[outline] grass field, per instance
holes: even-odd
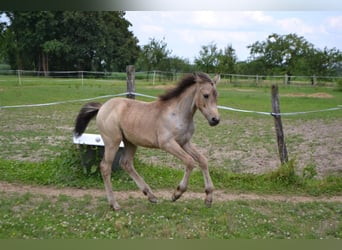
[[[0,238],[216,238],[342,238],[342,208],[339,202],[320,202],[296,203],[261,201],[243,201],[217,202],[212,209],[205,209],[202,200],[181,200],[175,204],[162,199],[158,205],[148,204],[146,200],[132,198],[120,202],[125,210],[119,213],[109,212],[105,197],[95,199],[87,196],[80,198],[61,196],[55,197],[40,195],[11,193],[1,190],[0,203]],[[312,196],[342,195],[342,164],[340,155],[342,142],[342,110],[283,117],[283,122],[290,160],[287,166],[279,167],[273,120],[272,116],[265,116],[220,110],[222,122],[216,127],[210,127],[200,113],[196,114],[196,131],[193,140],[208,158],[215,187],[226,192],[241,192],[265,194],[298,194]],[[99,175],[87,176],[82,172],[77,148],[72,143],[72,131],[75,118],[84,101],[49,106],[24,108],[0,108],[0,181],[45,186],[104,189]],[[82,82],[77,79],[66,79],[36,78],[24,79],[20,85],[15,77],[0,77],[0,106],[23,105],[82,99],[126,92],[125,81],[87,79]],[[172,156],[157,150],[139,149],[136,158],[136,167],[153,189],[174,189],[182,176],[182,164]],[[342,92],[333,88],[286,86],[280,85],[281,112],[292,112],[318,110],[336,107],[342,104]],[[270,88],[222,84],[219,87],[219,105],[258,111],[271,111]],[[135,190],[136,186],[123,170],[113,173],[113,186],[115,190]],[[156,96],[164,92],[169,83],[154,85],[148,82],[136,81],[136,92]],[[203,191],[203,179],[199,170],[192,173],[189,190],[199,192]],[[91,123],[88,132],[98,133],[95,126]],[[152,99],[137,97],[142,100],[150,101]],[[97,100],[105,102],[105,98]]]
[[[211,128],[198,112],[196,116],[197,132],[193,139],[210,159],[213,166],[225,169],[235,173],[261,173],[277,168],[279,160],[277,154],[274,128],[272,117],[234,112],[221,110],[222,121],[219,126]],[[43,107],[0,109],[1,115],[7,118],[0,121],[0,140],[2,145],[7,145],[0,151],[0,156],[7,159],[16,159],[34,161],[45,160],[59,152],[60,148],[70,143],[74,120],[80,108],[85,102],[74,102],[65,104]],[[290,159],[296,159],[300,171],[307,165],[317,168],[319,176],[337,173],[342,163],[338,156],[342,142],[341,129],[342,111],[335,111],[283,117],[283,122]],[[33,104],[89,98],[126,92],[125,81],[86,79],[83,84],[77,79],[57,79],[35,78],[23,80],[22,86],[18,85],[17,79],[10,77],[8,81],[3,77],[0,82],[0,106]],[[335,107],[342,104],[342,92],[336,91],[332,88],[310,87],[280,86],[281,112],[291,112],[317,110]],[[243,109],[271,112],[270,89],[263,87],[234,86],[222,83],[219,87],[219,105],[228,106]],[[138,158],[149,164],[163,165],[169,163],[178,168],[183,167],[174,158],[162,152],[153,150],[138,150]],[[136,92],[156,96],[164,92],[167,85],[153,85],[147,82],[137,81]],[[87,131],[97,133],[93,122]],[[138,97],[150,102],[151,99]],[[106,98],[97,101],[105,102]]]
[[[94,199],[88,195],[77,199],[66,196],[51,197],[43,195],[33,195],[29,193],[21,195],[15,194],[1,193],[0,204],[0,238],[61,239],[135,239],[139,238],[148,239],[298,239],[330,239],[342,237],[341,211],[341,203],[294,203],[255,201],[239,201],[223,202],[215,205],[212,209],[208,209],[203,206],[202,202],[193,200],[173,203],[163,200],[156,205],[148,203],[145,199],[129,199],[122,202],[125,209],[117,213],[108,210],[107,201],[102,198]]]

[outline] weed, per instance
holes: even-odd
[[[308,180],[312,179],[317,176],[317,174],[316,165],[315,165],[312,163],[307,165],[303,168],[302,175],[303,180]]]
[[[300,184],[299,183],[299,177],[296,175],[295,170],[295,159],[291,159],[286,163],[282,164],[278,169],[274,171],[269,174],[269,178],[273,181],[280,182],[286,185]]]

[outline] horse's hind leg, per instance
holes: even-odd
[[[147,196],[149,201],[153,203],[157,203],[157,199],[155,196],[152,192],[151,188],[149,186],[144,180],[137,172],[134,167],[133,162],[133,158],[138,147],[125,140],[124,142],[125,146],[124,152],[122,156],[121,155],[120,165],[130,176],[135,182],[141,191]]]
[[[110,143],[105,146],[105,150],[104,157],[101,162],[100,167],[101,173],[104,183],[107,196],[110,207],[114,210],[120,210],[120,206],[117,202],[114,196],[112,189],[111,177],[112,165],[114,158],[119,146],[120,140],[119,143],[115,144]]]

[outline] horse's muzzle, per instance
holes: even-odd
[[[213,117],[209,122],[210,126],[215,126],[219,124],[220,121],[221,120],[215,117]]]

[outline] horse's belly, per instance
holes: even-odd
[[[157,145],[156,145],[155,141],[149,140],[152,138],[144,138],[140,136],[141,137],[130,137],[126,138],[128,141],[135,145],[145,147],[152,148],[156,148],[159,146]]]

